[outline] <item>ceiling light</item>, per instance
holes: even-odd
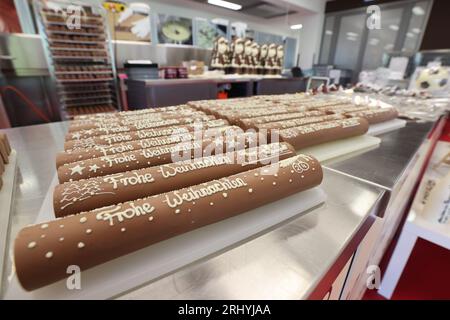
[[[377,38],[373,38],[369,40],[369,44],[373,46],[375,46],[379,44],[380,40]]]
[[[415,35],[411,32],[409,32],[405,35],[409,38],[414,38]]]
[[[356,37],[359,35],[356,33],[352,32],[348,32],[346,33],[348,37]]]
[[[352,41],[357,41],[357,38],[349,36],[348,35],[347,40]]]
[[[412,31],[413,32],[417,34],[420,34],[421,32],[422,31],[418,28],[413,28]]]
[[[232,10],[239,10],[243,7],[241,5],[226,1],[222,0],[208,0],[208,2],[209,4],[218,6]]]
[[[414,6],[412,10],[412,11],[414,15],[421,16],[425,14],[425,10],[422,7],[418,6]]]
[[[390,29],[396,31],[400,30],[399,29],[399,26],[397,25],[393,25],[393,24],[389,26]]]
[[[390,50],[394,48],[394,44],[388,44],[384,47],[386,50]]]
[[[290,29],[295,30],[299,30],[303,28],[303,25],[301,24],[294,24],[296,25],[292,25],[291,24]]]
[[[333,31],[331,30],[326,30],[325,33],[327,35],[332,35],[333,33]]]

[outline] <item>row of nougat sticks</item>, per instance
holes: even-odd
[[[11,147],[9,143],[8,137],[4,133],[0,133],[0,190],[2,189],[3,185],[3,181],[2,176],[5,171],[6,167],[6,166],[9,162],[9,157],[11,153]]]
[[[80,126],[80,122],[71,127],[65,147],[66,151],[58,154],[57,159],[58,175],[61,182],[77,179],[86,178],[102,174],[103,169],[97,167],[106,167],[106,174],[113,173],[117,168],[93,162],[109,162],[117,160],[122,163],[125,168],[137,169],[146,165],[143,160],[142,149],[148,150],[159,158],[161,154],[173,151],[180,147],[179,142],[184,141],[191,141],[195,135],[194,130],[198,127],[192,123],[194,118],[186,118],[188,112],[192,114],[192,109],[188,109],[184,106],[161,108],[165,111],[155,112],[153,108],[148,113],[154,115],[157,121],[151,120],[145,122],[145,128],[134,131],[135,127],[126,129],[131,131],[115,134],[92,136],[88,138],[79,138],[80,131],[73,129]],[[293,127],[288,130],[282,130],[284,140],[292,144],[298,149],[302,147],[345,137],[362,134],[366,132],[369,125],[362,119],[348,119],[340,115],[335,115],[320,117],[317,111],[299,113],[297,122],[287,122],[294,126],[303,121],[300,127]],[[228,120],[212,120],[205,118],[202,127],[214,132],[240,129],[236,126],[229,126]],[[170,119],[183,123],[190,123],[183,126],[177,126],[159,127],[168,123],[161,119],[169,117],[174,117],[177,112],[186,117],[181,119]],[[145,114],[144,110],[134,113],[126,113],[121,116],[113,117],[112,122],[119,121],[123,122],[130,121],[138,114]],[[93,166],[93,170],[82,172],[73,170],[73,163],[77,164],[78,161],[82,167]],[[89,134],[90,129],[83,128],[84,134]],[[81,120],[84,126],[88,124],[86,118]],[[84,160],[98,158],[87,163],[83,163]],[[123,160],[126,155],[130,156],[130,161]],[[308,117],[308,113],[316,115]],[[169,150],[171,146],[174,150]]]
[[[399,115],[395,108],[383,108],[366,105],[356,105],[351,103],[346,99],[329,99],[311,100],[305,99],[291,100],[288,102],[277,102],[259,101],[256,96],[238,104],[227,101],[214,100],[195,101],[187,103],[193,107],[204,112],[227,120],[232,124],[238,125],[245,129],[251,128],[258,129],[284,129],[290,127],[316,122],[316,117],[322,117],[323,121],[333,120],[337,117],[364,117],[370,124],[374,124],[390,120],[395,118]]]

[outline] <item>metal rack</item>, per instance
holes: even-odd
[[[115,81],[116,77],[116,72],[113,62],[113,56],[104,12],[101,7],[73,1],[52,1],[59,5],[61,10],[54,10],[46,7],[42,1],[34,1],[34,11],[40,35],[43,42],[51,76],[54,81],[59,97],[62,119],[70,119],[75,115],[102,112],[113,112],[118,110],[117,90]],[[80,25],[73,27],[67,23],[67,16],[73,14],[73,10],[67,10],[69,5],[81,7]]]

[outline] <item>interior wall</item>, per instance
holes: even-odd
[[[433,6],[431,10],[428,22],[421,45],[420,50],[450,49],[450,37],[442,33],[450,29],[450,22],[448,18],[450,11],[450,0],[434,0]]]

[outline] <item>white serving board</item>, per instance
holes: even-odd
[[[31,292],[24,291],[18,282],[16,275],[13,276],[5,295],[4,299],[105,299],[112,298],[179,269],[185,266],[250,238],[286,220],[300,215],[324,202],[326,197],[321,188],[317,187],[310,190],[305,191],[236,216],[164,241],[82,272],[81,277],[81,290],[68,290],[64,280]],[[53,213],[47,198],[36,222],[53,219]]]
[[[12,208],[12,204],[15,188],[16,175],[17,159],[17,152],[13,149],[9,157],[9,163],[5,167],[5,171],[2,176],[3,186],[0,192],[0,260],[0,292],[3,287],[2,284],[4,265],[6,258],[6,254],[7,240],[9,232],[10,220]]]
[[[367,135],[361,135],[363,136],[358,136],[334,141],[302,149],[297,152],[311,155],[318,159],[323,164],[328,164],[346,159],[364,152],[376,148],[380,144],[381,140],[380,138],[374,137]]]
[[[392,131],[402,128],[406,126],[407,121],[402,119],[394,119],[392,120],[376,124],[370,125],[369,129],[367,134],[370,135],[375,136]]]

